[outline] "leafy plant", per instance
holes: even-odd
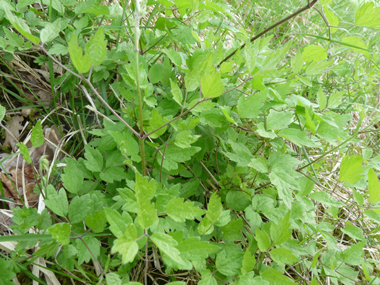
[[[336,284],[379,283],[378,261],[367,248],[378,245],[376,233],[380,221],[378,185],[379,157],[378,148],[378,99],[373,95],[378,85],[378,48],[379,8],[371,2],[356,4],[343,1],[286,1],[293,13],[269,9],[272,4],[246,1],[132,1],[104,5],[98,1],[43,1],[39,3],[1,0],[0,16],[4,38],[0,41],[4,66],[27,51],[37,56],[35,63],[49,69],[54,107],[64,95],[66,114],[62,120],[77,130],[77,146],[65,148],[69,154],[59,164],[41,159],[39,168],[41,201],[37,210],[26,205],[13,210],[13,235],[0,237],[0,241],[18,241],[17,246],[0,261],[0,267],[9,272],[3,279],[8,283],[20,270],[34,281],[45,282],[30,272],[31,266],[39,266],[64,278],[95,284],[152,284],[153,280],[167,284],[323,284],[327,281]],[[32,150],[21,142],[18,146],[27,163],[32,163],[28,153],[45,143],[40,120],[31,131]],[[64,70],[60,76],[54,76],[56,68]],[[5,109],[0,107],[0,119],[4,117]],[[50,263],[37,263],[37,257]],[[273,13],[273,22],[267,12]]]

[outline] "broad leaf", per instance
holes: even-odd
[[[216,72],[213,73],[209,75],[204,75],[201,80],[201,89],[203,94],[205,98],[219,97],[222,93],[224,89],[224,85],[221,79],[221,74]]]
[[[81,73],[85,73],[89,71],[92,63],[90,58],[88,54],[83,55],[83,51],[81,47],[79,47],[78,42],[77,35],[74,33],[72,33],[71,39],[69,43],[69,52],[71,60],[76,69]]]
[[[111,253],[114,253],[119,252],[122,256],[122,263],[124,264],[129,263],[133,261],[138,252],[139,247],[136,241],[135,241],[137,237],[137,231],[136,227],[132,224],[128,224],[123,235],[119,236],[115,242],[113,247]]]
[[[196,206],[195,207],[193,202],[184,202],[184,198],[176,198],[169,201],[166,208],[167,214],[174,220],[178,222],[183,222],[187,219],[190,220],[194,220],[196,216],[197,217],[202,216],[206,211],[201,209]]]
[[[47,207],[48,207],[56,214],[62,217],[66,216],[68,212],[68,201],[65,190],[61,188],[58,193],[52,185],[48,185],[46,189],[46,197],[47,197],[44,201]]]
[[[107,47],[107,42],[105,39],[103,29],[101,26],[93,36],[92,35],[89,41],[86,45],[86,55],[89,56],[92,65],[97,65],[101,64],[104,60],[106,56]]]
[[[363,170],[362,168],[363,158],[358,156],[353,156],[351,157],[347,155],[343,157],[340,169],[339,180],[350,183],[350,184],[354,184],[360,180],[363,176]]]
[[[48,233],[58,242],[63,245],[67,245],[71,242],[70,241],[69,237],[71,230],[70,224],[66,223],[57,223],[48,229]]]

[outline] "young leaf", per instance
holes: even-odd
[[[79,171],[81,170],[77,168],[77,165],[74,160],[70,159],[69,161],[68,159],[65,169],[65,173],[61,175],[62,180],[64,188],[67,190],[72,193],[77,193],[81,188],[83,184],[84,178],[83,172]]]
[[[304,62],[317,61],[323,60],[327,58],[327,53],[323,47],[321,46],[310,45],[306,47],[305,47],[303,52],[302,54],[302,58]]]
[[[40,36],[42,43],[46,43],[51,41],[55,39],[59,34],[59,32],[65,29],[70,21],[69,19],[58,18],[57,20],[56,20],[52,23],[47,23],[45,27],[41,30]]]
[[[162,116],[155,107],[152,112],[152,116],[150,120],[149,121],[149,126],[147,129],[148,132],[151,132],[157,129],[166,123],[164,121]],[[167,126],[164,127],[150,135],[151,138],[157,138],[165,133]]]
[[[175,145],[181,148],[187,148],[191,147],[191,144],[195,143],[198,139],[201,136],[195,135],[191,135],[191,131],[190,130],[186,130],[177,134],[177,135],[175,138]]]
[[[128,221],[124,220],[120,213],[113,209],[109,208],[104,208],[105,214],[107,220],[110,225],[110,229],[113,234],[117,237],[124,235],[127,225],[127,223],[131,223],[132,221],[133,220]]]
[[[48,185],[46,189],[46,197],[47,197],[44,201],[47,207],[48,207],[56,214],[62,217],[66,216],[68,212],[68,201],[65,190],[62,188],[59,190],[58,195],[55,189],[52,185]]]
[[[66,223],[57,223],[48,229],[48,233],[58,242],[63,245],[67,245],[71,242],[70,241],[69,237],[71,230],[70,224]]]
[[[242,262],[242,266],[241,270],[243,274],[244,274],[254,269],[255,264],[256,266],[256,261],[255,256],[254,254],[250,254],[252,253],[247,249],[245,252],[244,257]]]
[[[89,71],[91,66],[91,62],[90,58],[88,54],[83,55],[83,51],[81,47],[79,47],[78,42],[77,35],[74,33],[72,33],[71,39],[69,43],[69,52],[71,60],[76,69],[81,73],[85,73]]]
[[[185,222],[186,219],[190,220],[194,220],[196,216],[197,217],[202,216],[205,212],[205,210],[199,209],[196,205],[195,207],[193,202],[184,202],[184,198],[176,198],[169,201],[166,208],[167,214],[174,220],[178,222]]]
[[[122,255],[122,263],[124,264],[133,262],[134,259],[138,252],[139,247],[136,241],[135,241],[137,237],[137,231],[136,227],[132,224],[128,224],[123,235],[119,236],[115,242],[113,247],[112,248],[111,253],[115,253],[118,252]]]
[[[380,201],[380,183],[376,174],[372,168],[368,170],[368,186],[370,198],[370,202],[372,203],[376,203]]]
[[[326,106],[327,102],[327,98],[325,94],[324,93],[321,88],[320,88],[317,93],[317,102],[319,106],[320,111],[324,110]]]
[[[271,245],[271,241],[269,235],[264,231],[259,230],[261,229],[256,229],[255,236],[256,234],[255,238],[258,244],[258,246],[261,252],[266,252],[269,248]]]
[[[127,178],[128,176],[124,169],[116,166],[114,167],[112,167],[108,168],[100,174],[100,178],[104,181],[109,183],[113,183],[115,181],[122,181],[122,180]]]
[[[84,162],[88,170],[95,172],[101,172],[103,169],[103,157],[99,150],[93,148],[87,144],[85,147],[85,151],[84,155],[86,159]]]
[[[212,244],[207,241],[202,241],[201,242],[200,237],[190,237],[186,239],[185,239],[179,243],[176,247],[181,253],[181,257],[189,259],[193,261],[198,260],[202,260],[206,259],[209,255],[219,251],[220,248],[216,245]]]
[[[101,210],[103,211],[99,211],[92,215],[87,215],[89,216],[85,217],[85,222],[87,226],[91,228],[94,233],[99,233],[103,231],[106,225],[107,221],[106,215],[105,214],[105,210]]]
[[[165,254],[172,259],[172,260],[180,265],[186,266],[187,265],[185,261],[181,258],[179,250],[176,247],[178,244],[176,240],[172,237],[166,234],[160,233],[156,233],[151,236],[152,241],[156,244],[155,245],[160,249],[161,252]]]
[[[171,92],[173,96],[174,101],[176,101],[181,107],[182,105],[183,97],[182,92],[176,83],[174,82],[170,79],[171,91]]]
[[[270,229],[270,234],[271,238],[275,244],[276,245],[280,245],[285,242],[289,239],[291,235],[290,224],[289,220],[290,218],[290,210],[285,216],[276,223],[272,222]]]
[[[286,264],[291,265],[299,261],[299,259],[295,256],[292,253],[289,249],[281,248],[277,248],[270,251],[270,255],[275,262],[279,264],[284,266]]]
[[[326,17],[328,21],[331,26],[339,26],[339,19],[337,15],[331,10],[326,6],[323,6],[323,9],[325,13]],[[331,27],[331,33],[335,33],[338,29],[339,28],[333,27]]]
[[[299,50],[296,55],[291,59],[291,66],[295,74],[298,74],[300,70],[301,70],[303,66],[302,54]]]
[[[363,162],[363,158],[358,156],[354,156],[350,157],[346,155],[345,155],[342,160],[339,177],[339,180],[350,183],[350,184],[354,184],[360,180],[362,178],[363,174],[362,164]]]
[[[31,140],[33,147],[37,147],[36,148],[40,146],[44,143],[45,139],[43,133],[43,131],[41,125],[41,121],[39,120],[33,128],[32,131],[31,136]]]
[[[94,35],[92,35],[90,39],[87,43],[85,48],[86,54],[90,59],[92,65],[100,65],[104,60],[106,56],[107,47],[107,42],[105,39],[103,29],[101,26]]]
[[[374,7],[374,3],[372,2],[364,2],[362,6],[357,9],[355,13],[355,25],[359,26],[376,27],[380,26],[380,7]]]
[[[136,181],[134,190],[135,190],[137,200],[138,208],[138,212],[137,219],[140,226],[144,229],[149,227],[154,224],[157,218],[157,211],[155,208],[155,204],[151,203],[151,199],[155,196],[156,189],[156,185],[153,179],[148,184],[148,178],[142,176],[138,173],[136,173]]]
[[[223,83],[221,79],[221,74],[217,72],[215,72],[209,75],[204,75],[201,80],[201,89],[203,94],[205,98],[219,97],[222,93],[224,89],[224,87]]]
[[[6,113],[6,111],[5,106],[4,108],[1,104],[0,106],[0,123],[2,121]]]
[[[25,144],[21,142],[19,143],[17,143],[18,148],[19,146],[20,151],[27,163],[31,163],[32,161],[30,157],[29,150]]]

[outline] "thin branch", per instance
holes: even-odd
[[[273,29],[292,18],[305,11],[313,7],[314,5],[318,0],[314,0],[312,1],[300,9],[288,16],[277,22],[263,31],[257,35],[251,38],[250,42],[253,42],[260,37],[268,32]],[[242,49],[244,48],[246,44],[245,43],[236,49],[228,56],[221,61],[218,65],[218,67],[224,62],[231,58],[237,51]]]

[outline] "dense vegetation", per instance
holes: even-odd
[[[185,0],[117,1],[112,2],[63,0],[0,0],[0,66],[1,80],[0,113],[1,133],[0,169],[1,191],[0,284],[191,284],[261,284],[380,284],[378,229],[380,222],[379,83],[379,46],[380,9],[375,2],[353,2],[340,0],[232,1]]]

